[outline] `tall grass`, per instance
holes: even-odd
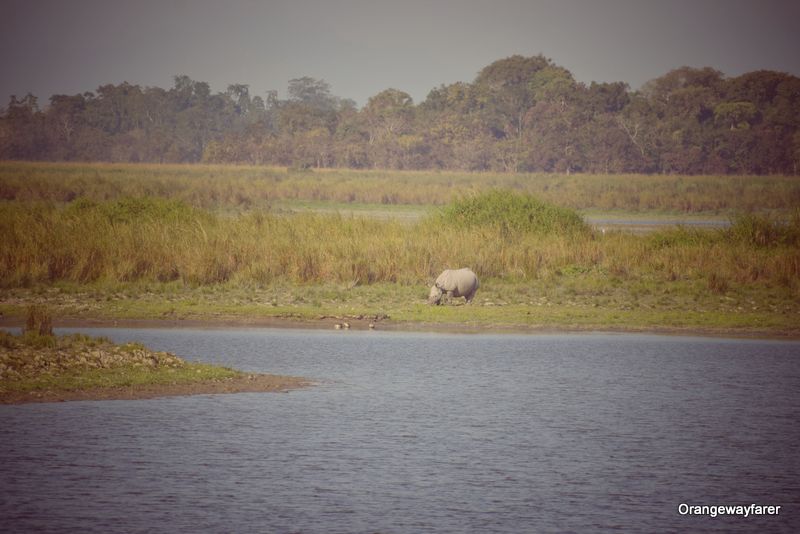
[[[491,193],[455,203],[438,214],[409,225],[391,221],[307,213],[282,216],[256,210],[233,216],[194,207],[180,201],[144,198],[103,201],[77,200],[63,207],[45,203],[0,203],[0,286],[8,288],[65,282],[180,282],[192,286],[227,283],[247,287],[282,281],[301,284],[340,283],[352,285],[388,282],[403,284],[425,284],[443,268],[470,266],[482,277],[516,280],[553,279],[578,273],[594,273],[607,281],[654,280],[661,284],[676,280],[709,280],[709,289],[718,292],[741,285],[754,284],[797,289],[800,278],[800,217],[790,224],[772,223],[772,236],[767,247],[737,225],[722,231],[676,229],[643,236],[614,233],[603,235],[588,231],[576,215],[523,196]]]
[[[723,213],[791,210],[800,205],[800,181],[795,177],[769,176],[681,176],[513,174],[403,171],[309,170],[298,171],[282,168],[245,166],[99,164],[0,162],[0,200],[70,202],[78,198],[102,201],[128,197],[155,196],[179,200],[195,207],[243,209],[266,206],[278,200],[328,201],[342,203],[442,205],[471,194],[500,189],[533,195],[545,202],[572,209],[624,210],[628,211],[717,212]]]
[[[789,221],[783,221],[775,217],[750,213],[737,215],[733,218],[732,223],[726,233],[727,237],[733,241],[739,242],[758,247],[773,247],[782,245],[791,246],[800,246],[800,207],[796,207]]]

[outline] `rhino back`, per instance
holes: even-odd
[[[464,268],[456,271],[456,273],[458,292],[463,296],[465,296],[477,289],[479,283],[477,277],[474,272],[467,268]]]
[[[457,279],[454,275],[455,271],[450,269],[446,269],[438,276],[435,282],[436,285],[447,291],[450,291],[456,288],[457,284]]]
[[[436,284],[444,290],[453,292],[454,296],[465,296],[477,289],[478,283],[477,278],[474,272],[467,268],[454,270],[448,269],[442,272],[436,280]]]

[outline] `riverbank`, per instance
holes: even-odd
[[[522,281],[481,278],[481,287],[473,303],[467,307],[460,298],[445,306],[426,305],[427,286],[421,284],[375,283],[367,285],[278,283],[259,287],[232,284],[192,287],[178,283],[72,284],[3,290],[0,294],[0,326],[22,326],[29,305],[43,305],[51,312],[57,326],[143,326],[324,328],[331,329],[349,322],[351,329],[376,329],[472,332],[519,332],[588,331],[672,333],[743,337],[800,338],[800,301],[792,289],[766,287],[755,284],[727,288],[724,292],[710,291],[704,280],[675,280],[664,283],[652,278],[622,281],[598,272],[565,271],[553,279],[534,279]]]
[[[55,402],[81,400],[127,400],[186,395],[285,391],[310,385],[308,380],[296,377],[246,373],[229,368],[187,361],[171,353],[151,350],[138,343],[117,345],[104,338],[94,338],[78,334],[63,336],[40,335],[30,332],[17,336],[0,331],[0,404],[18,404],[36,402]]]
[[[675,316],[671,316],[672,321],[659,324],[627,321],[623,318],[614,324],[602,324],[598,322],[581,322],[574,318],[563,318],[562,322],[543,320],[535,321],[528,315],[516,322],[508,320],[483,321],[477,320],[402,320],[379,314],[375,315],[351,314],[335,315],[290,313],[272,316],[267,315],[255,316],[217,314],[177,316],[167,318],[79,316],[58,318],[53,325],[58,328],[88,328],[239,329],[261,328],[327,330],[356,331],[382,331],[481,334],[539,334],[596,332],[630,334],[674,335],[729,338],[791,340],[800,339],[800,327],[784,324],[763,327],[746,325],[726,326],[679,322]],[[0,328],[18,328],[23,326],[25,318],[5,315],[0,317]]]
[[[577,213],[524,195],[496,191],[456,201],[413,225],[368,218],[308,213],[288,215],[257,211],[238,214],[198,209],[182,202],[153,198],[131,198],[102,203],[80,198],[64,206],[3,203],[0,238],[5,276],[0,277],[0,315],[19,318],[30,304],[46,305],[56,317],[84,320],[147,320],[252,323],[279,320],[343,324],[355,320],[420,328],[476,329],[707,332],[718,335],[797,336],[800,331],[800,215],[784,220],[753,214],[741,215],[726,229],[675,228],[639,236],[624,232],[591,230]],[[426,306],[426,295],[436,273],[445,267],[469,266],[479,274],[482,286],[472,305]]]

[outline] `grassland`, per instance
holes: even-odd
[[[32,302],[48,303],[57,315],[83,319],[154,319],[255,322],[276,318],[318,321],[322,318],[354,318],[396,324],[455,324],[475,327],[643,330],[696,330],[739,334],[800,335],[800,181],[790,177],[689,177],[508,175],[363,171],[290,172],[284,169],[250,167],[87,165],[9,163],[0,166],[0,261],[0,312],[13,321]],[[650,215],[725,216],[734,221],[729,228],[710,230],[670,227],[645,235],[596,231],[584,225],[573,209]],[[473,306],[427,307],[424,302],[428,286],[441,268],[470,265],[481,277],[482,287]]]
[[[0,200],[66,202],[81,198],[98,201],[147,196],[179,200],[195,207],[210,209],[237,209],[266,208],[276,203],[294,201],[351,205],[443,205],[463,196],[498,189],[530,194],[546,202],[577,210],[687,214],[709,213],[726,216],[735,213],[792,211],[800,205],[800,180],[791,176],[706,176],[521,174],[323,169],[319,170],[296,170],[276,167],[191,165],[38,163],[21,162],[0,162]]]

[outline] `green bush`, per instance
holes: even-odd
[[[575,211],[543,202],[531,195],[515,193],[510,191],[496,190],[457,200],[444,207],[440,213],[441,220],[444,224],[467,227],[483,226],[498,227],[508,231],[538,234],[569,234],[588,231],[588,227],[580,216]]]

